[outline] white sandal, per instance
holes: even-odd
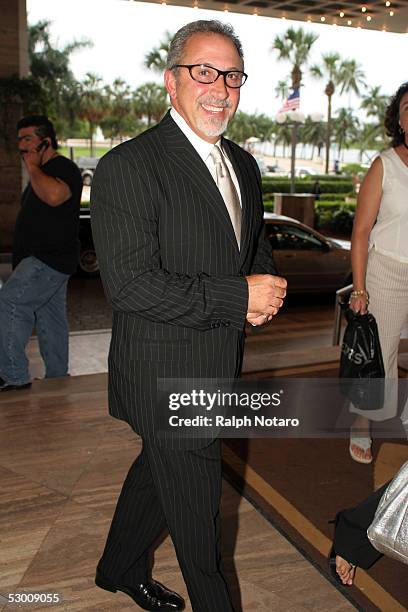
[[[369,464],[373,461],[373,457],[370,451],[370,458],[364,458],[364,454],[369,450],[371,451],[372,439],[368,437],[357,437],[351,436],[350,441],[349,450],[351,458],[355,461],[359,463],[365,464]],[[353,447],[357,447],[364,452],[361,454],[357,454],[353,448]]]

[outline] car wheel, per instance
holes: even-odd
[[[88,174],[87,174],[83,176],[83,185],[86,186],[91,186],[92,180],[92,176]]]
[[[97,277],[99,274],[99,264],[97,258],[96,252],[94,246],[89,244],[87,245],[81,246],[79,261],[78,271],[82,276],[93,277]]]

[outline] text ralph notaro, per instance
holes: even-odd
[[[218,406],[223,407],[227,406],[232,407],[248,407],[253,410],[258,410],[262,408],[271,406],[276,407],[281,405],[281,392],[271,393],[254,393],[222,392],[218,390],[212,393],[201,390],[194,390],[189,392],[169,394],[169,410],[178,410],[182,407],[188,407],[190,406],[201,407],[208,411]]]
[[[177,415],[173,415],[169,417],[169,424],[171,427],[190,428],[209,428],[213,427],[222,428],[231,428],[235,429],[260,427],[263,428],[276,428],[299,427],[300,423],[299,419],[295,418],[290,418],[266,417],[262,415],[251,417],[246,416],[240,417],[232,416],[228,418],[217,414],[214,418],[207,416],[200,415],[190,418],[184,418]]]

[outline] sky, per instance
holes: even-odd
[[[33,23],[45,19],[51,21],[52,40],[61,46],[73,40],[89,39],[94,43],[92,48],[79,51],[72,55],[71,67],[76,78],[82,79],[88,71],[102,76],[104,83],[111,83],[116,77],[122,77],[133,89],[147,81],[163,82],[161,77],[143,67],[144,55],[162,39],[166,29],[172,33],[184,24],[197,19],[218,19],[232,24],[243,44],[245,56],[245,70],[249,75],[248,82],[242,87],[240,109],[248,113],[261,112],[273,118],[282,106],[274,91],[279,81],[287,79],[291,68],[289,62],[277,62],[277,52],[270,51],[275,36],[280,35],[290,26],[311,30],[319,34],[319,40],[313,45],[310,64],[319,63],[322,54],[337,51],[343,59],[356,59],[362,66],[369,86],[381,85],[381,92],[390,96],[407,77],[406,71],[400,69],[401,61],[407,49],[408,35],[323,25],[222,12],[121,0],[27,0],[28,22]],[[301,94],[301,110],[306,114],[326,111],[325,83],[309,77],[306,67]],[[359,102],[356,97],[334,95],[333,109],[350,104],[354,110],[358,110]],[[360,111],[359,116],[364,119]]]

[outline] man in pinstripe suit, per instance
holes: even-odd
[[[183,610],[184,600],[149,577],[149,551],[163,530],[168,529],[172,538],[194,612],[228,612],[233,610],[228,589],[220,567],[219,507],[221,488],[220,440],[161,438],[158,434],[157,379],[162,378],[234,378],[240,374],[246,320],[257,326],[267,323],[278,312],[286,292],[286,281],[276,276],[269,245],[263,238],[263,214],[260,174],[255,160],[246,152],[221,136],[238,107],[240,87],[245,81],[242,48],[231,27],[216,21],[199,21],[186,25],[175,35],[169,51],[165,82],[173,108],[156,127],[115,148],[99,162],[92,188],[92,227],[104,286],[114,312],[109,361],[109,413],[128,422],[143,439],[143,449],[129,471],[122,490],[96,577],[97,586],[113,592],[123,591],[145,610]]]

